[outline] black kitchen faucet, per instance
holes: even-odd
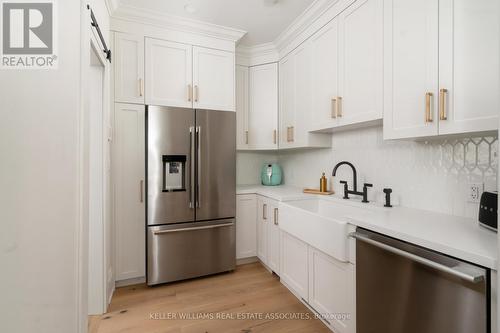
[[[332,176],[335,176],[338,168],[343,165],[347,165],[352,169],[353,175],[353,190],[349,190],[347,181],[342,180],[340,181],[344,186],[344,199],[349,199],[349,194],[358,195],[363,197],[362,203],[368,203],[369,201],[367,199],[368,193],[368,189],[369,187],[373,187],[373,185],[368,183],[364,183],[363,188],[363,192],[358,192],[357,189],[357,173],[356,169],[352,163],[346,161],[342,161],[335,166],[332,173]]]

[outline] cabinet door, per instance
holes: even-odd
[[[236,96],[237,130],[237,150],[243,150],[248,149],[248,125],[249,89],[248,85],[249,81],[249,68],[244,66],[236,65]]]
[[[279,211],[277,202],[271,201],[273,202],[269,202],[269,210],[270,216],[268,226],[268,267],[278,275],[280,275],[280,245],[281,241],[280,237],[281,233],[279,226]]]
[[[257,254],[256,248],[257,242],[257,207],[256,196],[252,194],[252,195],[237,195],[236,214],[236,258],[239,259],[253,257]]]
[[[115,65],[114,69],[115,71],[115,102],[129,103],[144,104],[144,37],[117,32],[115,35],[115,51],[114,55]]]
[[[338,120],[340,125],[347,125],[354,124],[382,119],[383,109],[383,0],[358,0],[341,14],[339,20],[339,37],[340,51],[339,64],[340,78],[339,95],[341,99],[337,100]]]
[[[263,197],[258,197],[257,202],[257,256],[264,264],[268,265],[268,215],[268,205]]]
[[[500,30],[500,22],[499,18],[500,4],[499,0],[482,0],[478,1],[456,0],[440,0],[439,5],[439,72],[440,98],[439,129],[439,134],[449,134],[484,131],[497,130],[500,105],[500,79],[499,72],[500,52],[499,48]],[[446,92],[441,91],[446,88]]]
[[[116,241],[116,280],[122,280],[141,277],[145,276],[145,205],[144,201],[145,157],[145,106],[125,104],[115,104],[115,137],[113,146],[114,184],[115,201],[114,206]]]
[[[184,44],[148,38],[146,38],[146,103],[150,105],[180,107],[191,108],[193,95],[192,90],[192,46]]]
[[[292,236],[287,233],[283,232],[281,234],[281,258],[280,262],[281,266],[280,273],[281,280],[297,295],[307,301],[308,301],[308,248],[307,244]]]
[[[201,109],[208,109],[226,111],[235,111],[235,54],[230,52],[223,51],[199,47],[193,47],[193,74],[194,96],[194,108]]]
[[[384,0],[384,138],[391,139],[438,135],[437,103],[438,79],[438,1],[430,0],[415,1],[411,0]]]
[[[291,138],[293,146],[298,147],[308,146],[309,133],[308,133],[310,124],[312,100],[312,54],[310,41],[306,41],[294,51],[295,63],[295,114],[294,121],[292,125]]]
[[[335,100],[339,94],[338,87],[338,81],[339,77],[338,68],[338,18],[336,18],[329,23],[315,34],[311,39],[312,57],[312,105],[311,130],[317,130],[329,128],[336,126]]]
[[[278,146],[277,142],[278,136],[278,68],[276,63],[271,64],[256,66],[250,68],[249,79],[250,104],[249,113],[249,147],[252,149],[276,149]]]
[[[336,332],[345,333],[350,332],[355,333],[355,310],[354,306],[355,302],[355,272],[353,264],[340,262],[329,256],[313,248],[309,247],[309,304],[321,315],[327,315],[323,318],[332,325]],[[346,314],[345,320],[340,316],[336,318],[327,317],[331,314]]]
[[[279,65],[280,95],[280,148],[287,148],[293,145],[293,143],[291,130],[295,123],[295,58],[293,54],[291,54],[281,60]]]

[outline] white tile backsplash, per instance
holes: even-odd
[[[237,156],[237,185],[251,185],[260,184],[260,173],[263,165],[270,163],[276,163],[278,160],[277,152],[273,151],[268,152],[238,151]]]
[[[284,180],[286,184],[304,187],[319,187],[319,179],[323,171],[330,176],[334,166],[339,162],[344,160],[352,162],[358,171],[358,185],[361,190],[363,182],[373,183],[374,187],[370,191],[371,200],[383,201],[384,197],[382,190],[386,187],[392,188],[394,201],[403,206],[428,210],[461,216],[473,217],[477,215],[477,204],[467,202],[468,183],[485,183],[485,190],[497,190],[498,152],[498,137],[475,137],[455,139],[435,139],[431,141],[384,141],[381,126],[355,130],[337,133],[332,136],[332,148],[294,151],[279,151],[278,162],[282,165],[284,172]],[[338,171],[334,181],[334,188],[337,192],[342,191],[340,180],[348,180],[352,188],[351,170],[343,165]],[[329,178],[329,187],[333,179]],[[249,166],[247,160],[245,167]]]

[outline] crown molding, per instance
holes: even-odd
[[[328,0],[316,0],[281,33],[275,40],[274,43],[276,46],[278,51],[281,52],[286,46],[290,44],[298,37],[315,21],[319,18],[327,11],[333,6],[338,4],[341,0],[336,1]]]
[[[108,12],[109,16],[112,16],[117,9],[119,5],[119,1],[121,0],[105,0],[105,2]]]
[[[113,13],[112,17],[118,19],[127,21],[155,26],[172,30],[186,32],[229,41],[236,43],[246,34],[246,31],[222,26],[191,19],[171,15],[142,8],[126,5],[120,5]],[[107,0],[110,1],[118,1],[116,0]]]
[[[308,30],[317,28],[316,25],[326,24],[326,22],[319,22],[329,19],[330,14],[324,15],[333,7],[338,5],[344,0],[331,1],[333,0],[316,0],[283,31],[273,42],[252,46],[238,46],[236,50],[237,63],[246,66],[252,66],[277,61],[310,36]]]
[[[236,47],[236,60],[237,64],[247,66],[252,66],[279,61],[279,54],[273,42],[269,42],[253,46],[248,46],[240,45]]]

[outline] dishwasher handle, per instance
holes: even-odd
[[[392,253],[419,263],[424,265],[435,269],[455,276],[470,282],[473,283],[478,283],[484,280],[485,276],[483,273],[473,274],[466,273],[439,263],[403,250],[394,247],[375,240],[366,235],[358,232],[353,232],[349,234],[349,238],[350,237],[382,249]]]

